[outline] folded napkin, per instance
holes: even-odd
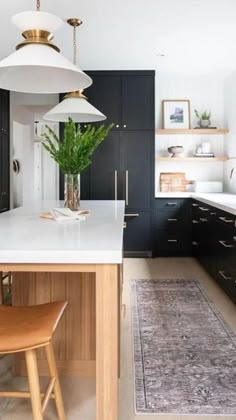
[[[73,212],[68,208],[53,208],[48,212],[40,214],[40,217],[50,219],[61,222],[62,221],[70,221],[79,220],[81,221],[86,220],[86,215],[90,214],[90,212],[86,210],[82,210]]]

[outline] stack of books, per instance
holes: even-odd
[[[200,157],[213,158],[215,157],[214,153],[197,153],[193,156],[196,157]]]

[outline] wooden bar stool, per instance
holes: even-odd
[[[0,391],[0,397],[30,398],[31,400],[33,415],[33,420],[43,420],[43,414],[50,398],[54,398],[55,400],[59,420],[65,420],[65,415],[60,386],[52,343],[52,337],[67,305],[67,302],[54,302],[51,303],[33,306],[10,307],[5,305],[0,306],[0,354],[5,354],[21,352],[25,352],[26,362],[30,392],[4,391]],[[44,347],[49,368],[50,380],[45,394],[40,393],[39,379],[36,355],[36,349]]]

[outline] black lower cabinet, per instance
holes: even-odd
[[[206,270],[217,282],[231,298],[236,302],[236,218],[234,215],[224,212],[211,206],[206,205],[200,202],[193,201],[192,206],[192,251],[194,256],[197,257],[201,264]]]
[[[155,256],[170,256],[191,255],[191,203],[189,199],[169,199],[162,198],[156,199],[155,208]]]
[[[141,212],[135,213],[130,211],[126,213],[125,219],[124,238],[124,248],[126,256],[132,256],[139,255],[152,256],[152,231],[151,226],[152,212]]]

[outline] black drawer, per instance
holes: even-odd
[[[189,255],[191,251],[191,233],[178,231],[174,232],[170,232],[165,229],[161,229],[157,231],[157,254],[162,255]]]
[[[161,211],[167,211],[174,210],[176,211],[185,207],[188,207],[190,204],[190,199],[172,198],[157,198],[155,202],[156,209],[160,210]]]
[[[182,208],[184,209],[180,209],[173,211],[165,211],[157,210],[156,213],[156,223],[157,229],[164,229],[170,232],[173,232],[179,230],[183,231],[191,229],[190,228],[190,224],[185,222],[189,219],[189,213],[188,208]]]

